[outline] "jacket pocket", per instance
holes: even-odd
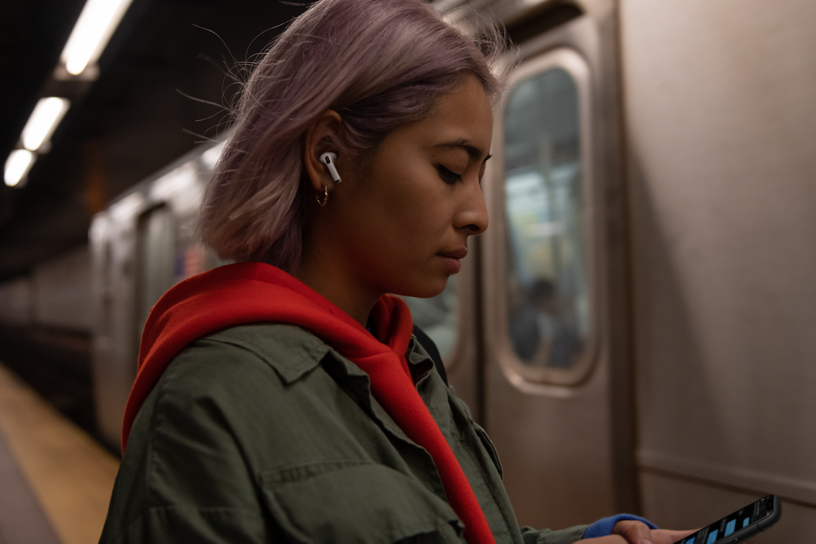
[[[293,541],[301,543],[324,542],[385,544],[402,541],[436,543],[461,542],[461,523],[449,505],[415,480],[391,468],[367,462],[342,461],[298,465],[261,473],[261,484],[263,497],[272,515]]]

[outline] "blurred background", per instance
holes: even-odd
[[[0,472],[0,528],[0,542],[96,542],[102,527],[119,448],[103,441],[95,417],[91,355],[93,316],[88,234],[92,219],[122,193],[227,127],[226,111],[238,89],[234,78],[246,78],[244,63],[253,60],[303,7],[274,1],[160,1],[10,0],[0,3],[0,151],[4,165],[4,183],[0,185],[0,360],[11,381],[0,395],[9,459],[18,459],[22,473]],[[39,396],[25,397],[13,384],[26,384]],[[62,425],[68,421],[90,437],[98,452],[75,429]],[[25,401],[43,398],[53,411]]]
[[[2,321],[37,325],[23,332],[16,330],[4,334],[0,356],[13,368],[46,392],[59,407],[93,433],[93,418],[90,392],[90,262],[86,254],[91,219],[127,189],[228,127],[227,110],[240,86],[233,78],[246,78],[245,62],[252,61],[303,7],[278,2],[160,1],[143,0],[90,2],[84,28],[78,25],[86,0],[8,1],[0,5],[0,149],[6,163],[4,184],[0,186],[0,285],[30,277],[29,288],[20,287],[0,303]],[[31,163],[20,172],[10,168],[16,152]],[[68,38],[73,39],[76,61],[69,58]],[[28,357],[31,348],[44,351],[40,357]],[[66,67],[66,62],[78,63],[72,74]],[[59,289],[66,281],[72,288]],[[59,351],[47,353],[54,344]],[[77,394],[66,392],[77,387]]]

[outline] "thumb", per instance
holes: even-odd
[[[616,523],[613,529],[613,533],[618,534],[624,537],[628,544],[652,544],[652,537],[651,532],[648,526],[640,521],[630,520],[626,520]]]

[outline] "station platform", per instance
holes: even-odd
[[[0,544],[89,544],[98,542],[106,514],[111,492],[118,467],[118,460],[82,430],[63,416],[0,362]]]

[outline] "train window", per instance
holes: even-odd
[[[558,62],[559,55],[550,55],[554,58],[539,70],[517,80],[504,103],[503,116],[503,170],[505,293],[506,325],[514,368],[527,379],[556,383],[573,383],[585,365],[591,338],[593,318],[591,311],[586,242],[586,211],[581,122],[582,90],[568,62],[565,66]],[[577,54],[562,51],[563,59],[575,61]]]
[[[459,327],[458,318],[457,275],[449,277],[447,285],[443,292],[435,297],[425,299],[410,297],[402,297],[409,307],[414,324],[424,331],[434,342],[439,350],[440,354],[447,365],[453,356],[457,344]]]

